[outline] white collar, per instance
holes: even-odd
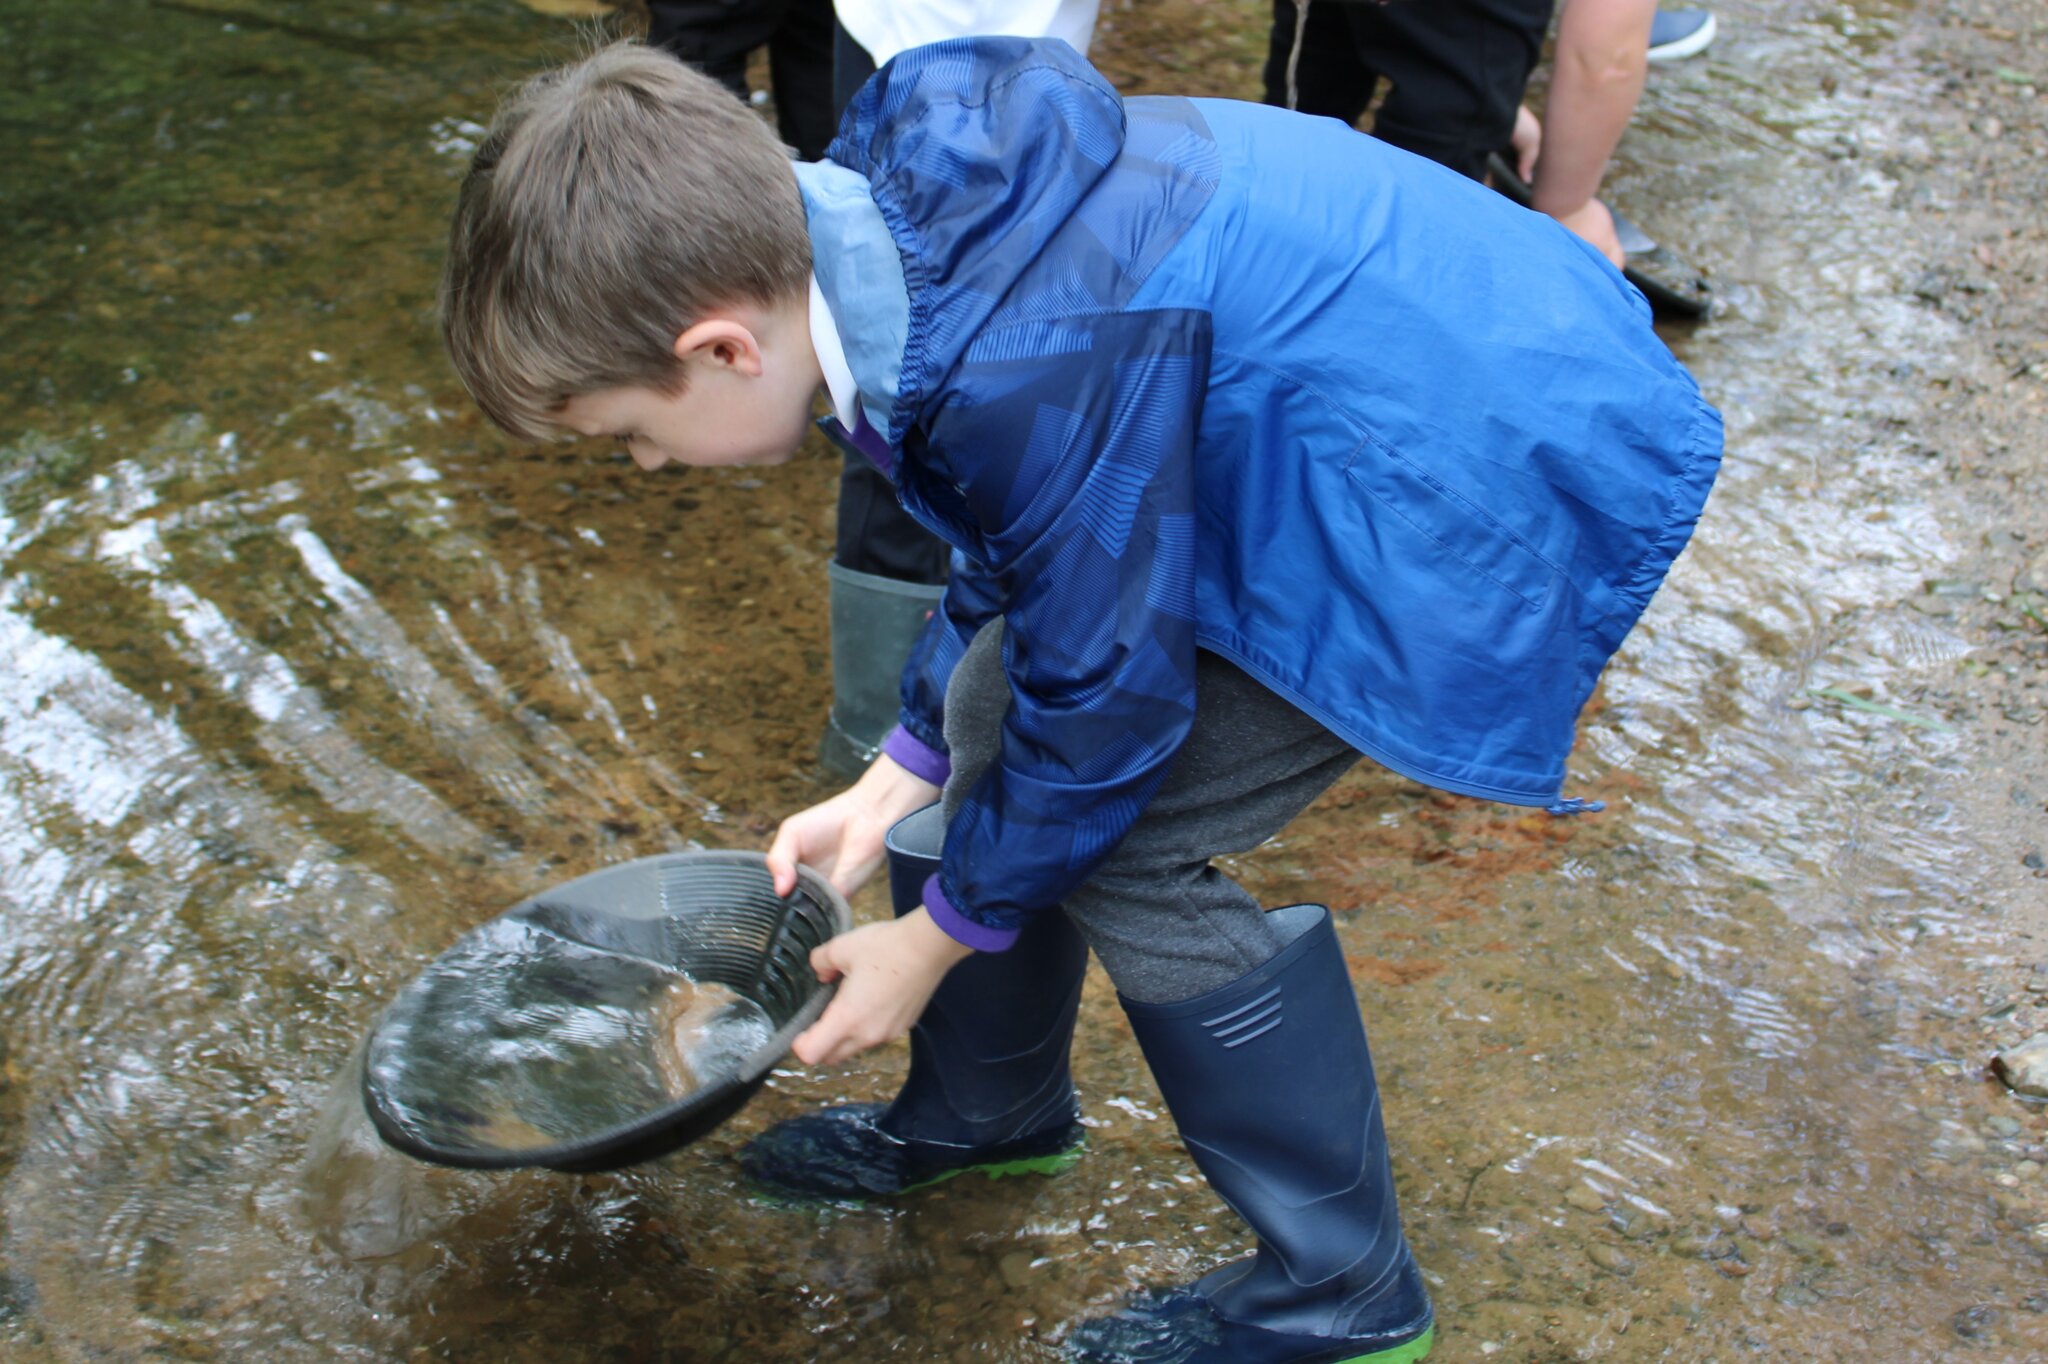
[[[852,432],[859,419],[859,394],[835,319],[814,274],[809,283],[809,323],[811,338],[836,418],[847,431]]]

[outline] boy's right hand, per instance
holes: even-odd
[[[882,863],[886,832],[900,819],[938,799],[940,787],[917,777],[885,754],[877,757],[854,786],[826,801],[789,817],[781,824],[766,856],[777,895],[786,896],[796,888],[796,864],[803,863],[823,874],[845,896],[857,891]]]

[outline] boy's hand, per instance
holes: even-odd
[[[821,944],[811,953],[810,962],[821,981],[841,980],[838,992],[818,1022],[796,1038],[791,1050],[806,1065],[830,1065],[908,1033],[949,969],[973,951],[942,932],[922,906],[910,914],[887,922],[869,924]]]
[[[934,801],[941,788],[912,774],[885,754],[878,757],[853,787],[824,802],[789,817],[781,825],[766,856],[777,895],[786,896],[795,889],[797,863],[804,863],[822,872],[841,893],[849,896],[862,886],[882,862],[885,835],[895,822]]]
[[[1516,157],[1516,172],[1524,183],[1532,183],[1540,153],[1543,133],[1541,122],[1525,104],[1518,107],[1511,137],[1511,147]]]

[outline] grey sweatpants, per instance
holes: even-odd
[[[1196,658],[1197,701],[1193,727],[1163,784],[1127,835],[1062,906],[1125,996],[1148,1003],[1176,1003],[1230,983],[1268,960],[1284,945],[1255,898],[1209,863],[1218,854],[1249,851],[1271,837],[1357,761],[1361,755],[1312,718],[1219,656],[1203,651]],[[953,767],[942,796],[948,821],[1000,749],[1001,725],[1011,699],[1001,653],[1002,625],[999,621],[981,630],[957,666],[947,690],[944,729]]]

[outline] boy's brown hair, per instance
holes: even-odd
[[[762,121],[723,86],[662,52],[631,42],[604,47],[581,61],[531,79],[503,103],[463,182],[452,225],[441,295],[443,330],[456,370],[486,416],[515,436],[537,440],[555,432],[562,404],[581,393],[630,385],[679,392],[683,375],[672,348],[676,337],[710,308],[740,303],[773,304],[801,292],[809,276],[810,250],[806,220],[786,150]]]

